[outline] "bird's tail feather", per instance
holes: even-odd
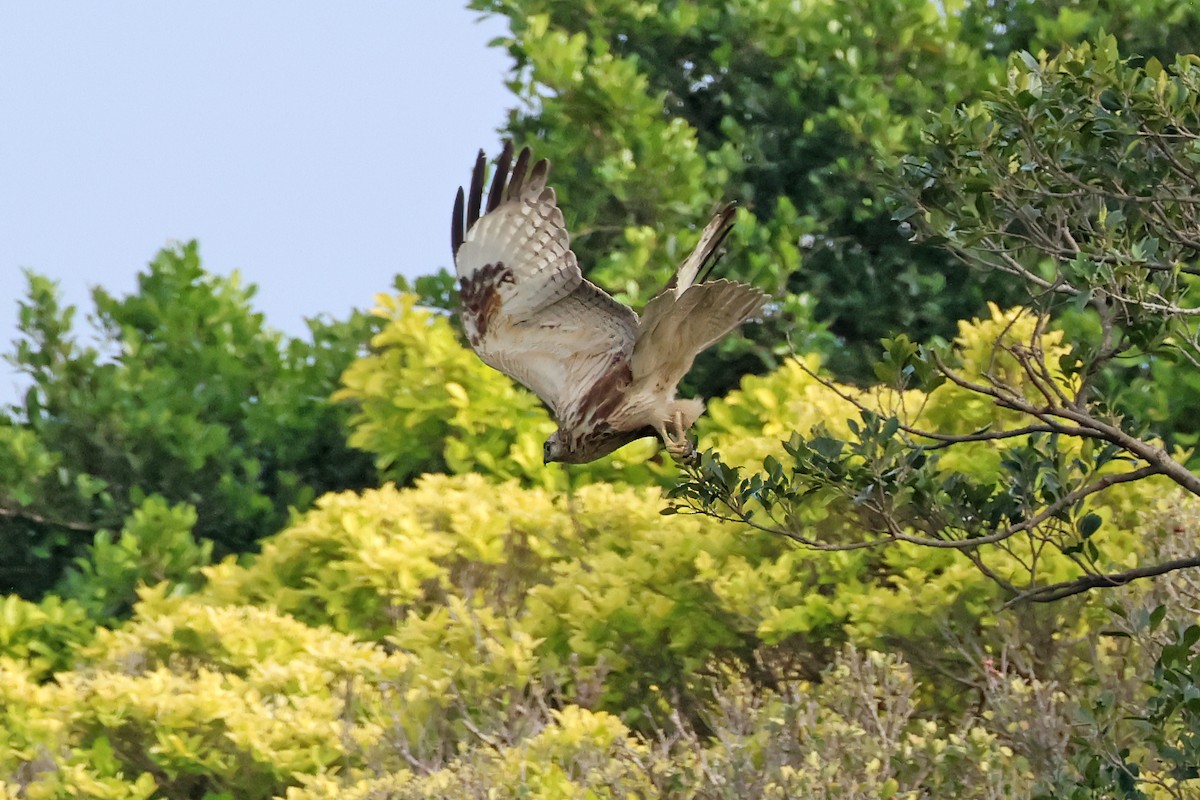
[[[721,209],[709,222],[702,233],[697,245],[680,266],[667,288],[672,290],[677,298],[688,288],[702,280],[700,273],[707,266],[710,271],[718,259],[720,247],[732,229],[736,206],[732,202]]]
[[[759,311],[767,299],[767,295],[754,287],[725,280],[718,280],[693,286],[673,303],[656,304],[653,314],[643,316],[631,363],[634,382],[655,376],[677,383],[690,368],[695,356],[716,342]]]

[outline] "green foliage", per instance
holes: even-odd
[[[1171,777],[1180,780],[1200,779],[1200,705],[1196,689],[1200,684],[1200,654],[1195,646],[1200,639],[1200,625],[1192,624],[1178,631],[1172,643],[1163,648],[1156,664],[1152,686],[1154,693],[1148,704],[1147,728],[1154,732],[1160,755],[1163,760],[1175,765]]]
[[[922,237],[933,237],[974,263],[1021,277],[1035,294],[1035,307],[1060,314],[1077,350],[1069,368],[1097,385],[1106,402],[1175,444],[1191,446],[1198,435],[1193,316],[1198,248],[1192,233],[1200,224],[1194,202],[1200,123],[1200,60],[1189,54],[1167,69],[1154,59],[1134,68],[1121,59],[1113,37],[1047,58],[1013,58],[1008,83],[977,106],[942,113],[929,127],[927,152],[906,164],[902,217],[910,221]]]
[[[1134,566],[1136,506],[1163,490],[1164,483],[1153,482],[1100,494],[1108,475],[1126,472],[1127,461],[1117,446],[1024,427],[1022,416],[964,385],[1002,379],[1012,395],[1037,400],[1046,386],[1026,377],[1016,358],[996,342],[1031,342],[1053,363],[1067,356],[1060,331],[1038,335],[1035,318],[1018,310],[1003,312],[993,306],[989,318],[962,323],[952,347],[936,353],[900,339],[890,341],[879,371],[897,379],[897,387],[858,390],[819,378],[816,362],[797,364],[764,378],[746,378],[741,391],[712,406],[702,442],[715,446],[672,492],[676,511],[700,512],[745,521],[818,550],[853,551],[886,544],[894,564],[938,558],[921,547],[937,547],[953,564],[958,549],[1009,593],[1087,572]],[[957,382],[945,381],[930,364],[955,364]],[[1068,392],[1076,379],[1061,371],[1045,377]],[[757,427],[769,436],[749,439]],[[936,430],[941,439],[930,439],[923,430]],[[965,437],[950,448],[945,443],[955,436]]]
[[[1085,303],[1103,289],[1117,303],[1178,303],[1188,286],[1186,265],[1195,258],[1196,244],[1171,233],[1195,228],[1196,211],[1186,198],[1196,188],[1194,137],[1200,118],[1200,59],[1185,56],[1169,71],[1153,60],[1143,68],[1128,67],[1120,58],[1113,37],[1039,61],[1027,55],[1012,60],[1008,83],[978,106],[945,112],[929,126],[926,154],[908,162],[904,179],[912,206],[899,216],[912,220],[926,237],[935,236],[952,249],[998,270],[1009,271],[1030,281],[1062,282],[1048,296]],[[1159,333],[1127,331],[1136,346],[1151,347]],[[1013,220],[1022,222],[1024,230],[1011,228]]]
[[[1128,700],[1110,692],[1102,693],[1076,710],[1076,724],[1083,730],[1071,736],[1071,754],[1043,784],[1036,798],[1066,798],[1084,800],[1119,797],[1134,800],[1150,798],[1191,798],[1200,784],[1200,750],[1197,685],[1200,680],[1200,654],[1195,646],[1200,639],[1200,626],[1179,622],[1179,610],[1160,605],[1155,608],[1115,609],[1121,635],[1157,640],[1139,706],[1134,711]],[[1164,626],[1169,617],[1177,618]]]
[[[664,282],[690,240],[679,232],[699,226],[720,199],[735,199],[744,206],[724,270],[777,294],[786,308],[750,334],[753,344],[729,344],[700,360],[691,385],[707,396],[725,394],[742,375],[777,367],[788,333],[803,349],[820,348],[837,374],[866,380],[877,341],[903,330],[916,341],[950,333],[953,321],[979,312],[988,298],[1006,306],[1020,299],[1018,284],[995,272],[971,274],[940,247],[906,243],[888,216],[888,176],[897,160],[920,149],[928,111],[972,102],[1003,77],[1005,56],[1020,49],[1054,51],[1110,32],[1128,52],[1170,60],[1200,36],[1200,14],[1189,0],[1094,0],[1033,3],[1022,0],[965,0],[948,4],[929,0],[701,3],[628,0],[473,0],[471,7],[508,18],[512,34],[497,41],[514,59],[509,85],[519,101],[507,124],[509,134],[555,160],[555,182],[587,268],[601,284],[642,302]],[[814,318],[836,336],[842,346],[831,349]]]
[[[1085,41],[1094,41],[1106,32],[1114,35],[1123,51],[1166,62],[1173,60],[1176,55],[1193,51],[1200,35],[1200,10],[1189,0],[1045,0],[1035,3],[1024,0],[985,0],[962,4],[963,33],[972,41],[979,42],[986,51],[999,53],[1053,51]]]
[[[137,597],[136,592],[139,586],[169,581],[176,591],[187,591],[198,586],[200,576],[199,568],[211,562],[212,544],[209,540],[198,544],[191,534],[198,518],[193,508],[185,505],[169,506],[162,498],[150,497],[136,507],[117,536],[106,530],[97,533],[91,547],[81,556],[56,589],[58,595],[79,602],[93,620],[110,623],[127,615]]]
[[[513,36],[500,41],[514,58],[512,89],[523,102],[510,116],[508,131],[519,141],[538,141],[538,152],[556,161],[554,179],[585,261],[599,283],[643,301],[665,281],[690,241],[677,233],[699,225],[722,198],[743,204],[724,270],[778,295],[786,308],[750,335],[754,346],[729,345],[700,362],[694,383],[703,395],[723,395],[743,374],[777,367],[786,335],[800,328],[795,344],[830,351],[839,370],[866,376],[865,352],[880,338],[902,327],[921,340],[976,309],[1003,284],[972,282],[944,251],[907,245],[887,216],[880,168],[917,145],[926,109],[973,96],[998,72],[996,62],[960,42],[958,18],[927,0],[792,3],[785,0],[708,4],[672,2],[652,6],[632,0],[581,3],[576,0],[475,1],[472,7],[509,17]],[[812,324],[814,314],[843,344],[834,350]]]
[[[306,507],[319,492],[370,483],[375,475],[366,457],[344,445],[345,411],[326,402],[339,374],[355,355],[375,323],[359,315],[344,323],[309,322],[313,341],[285,340],[267,328],[250,306],[253,289],[242,288],[237,278],[212,277],[202,270],[195,243],[162,251],[139,278],[138,291],[123,299],[114,298],[100,288],[94,291],[100,346],[84,345],[73,329],[74,308],[60,308],[53,283],[31,273],[29,296],[21,305],[21,335],[10,360],[31,382],[23,403],[0,414],[0,550],[0,585],[33,596],[53,583],[102,528],[117,530],[145,497],[157,494],[170,503],[188,503],[196,509],[195,536],[212,541],[219,552],[241,551],[284,522],[289,507]]]
[[[51,595],[36,604],[14,595],[7,595],[0,603],[0,657],[21,663],[32,679],[42,679],[54,673],[71,667],[77,647],[91,640],[95,625],[78,603]]]
[[[428,476],[404,493],[387,488],[361,496],[330,496],[287,531],[267,542],[260,557],[247,569],[228,561],[205,571],[209,579],[203,595],[227,602],[263,602],[308,622],[389,641],[404,649],[454,654],[444,632],[470,616],[494,612],[519,624],[517,638],[535,642],[543,673],[556,676],[564,691],[585,692],[598,675],[605,677],[600,707],[640,717],[640,700],[653,694],[652,686],[687,693],[687,676],[719,652],[742,658],[753,635],[753,620],[731,616],[711,588],[696,579],[699,558],[715,570],[728,560],[763,557],[777,549],[769,540],[749,541],[728,536],[719,526],[689,519],[663,525],[658,494],[597,484],[580,488],[567,503],[542,489],[522,489],[514,484],[489,485],[477,476]]]
[[[543,443],[556,427],[537,397],[487,365],[459,339],[446,316],[416,305],[417,295],[403,293],[397,296],[379,295],[375,314],[387,322],[372,341],[373,353],[348,366],[334,399],[354,404],[349,444],[374,454],[377,467],[386,478],[404,484],[425,473],[482,474],[498,480],[517,479],[527,484],[559,487],[598,480],[614,480],[635,485],[664,484],[676,474],[674,468],[663,463],[655,442],[634,443],[595,463],[564,470],[543,464]]]
[[[458,341],[445,317],[415,307],[415,295],[380,296],[377,314],[390,322],[372,341],[373,354],[354,362],[346,371],[334,400],[353,401],[358,409],[351,419],[351,444],[375,454],[377,466],[386,477],[404,483],[425,472],[469,472],[478,470],[501,478],[532,475],[542,467],[542,442],[555,428],[535,396],[514,385],[507,377],[483,364],[476,355]]]
[[[1128,377],[1128,364],[1163,362],[1187,374],[1199,362],[1194,308],[1200,219],[1190,198],[1199,187],[1192,164],[1200,131],[1200,58],[1182,56],[1170,71],[1153,60],[1138,69],[1120,60],[1112,37],[1049,57],[1014,56],[1006,83],[979,104],[945,112],[929,126],[926,151],[904,163],[900,219],[915,227],[918,238],[942,244],[970,264],[1022,280],[1031,295],[1031,308],[1006,311],[990,304],[990,318],[962,324],[954,345],[917,346],[908,336],[889,337],[875,372],[887,385],[862,391],[812,377],[849,407],[845,427],[828,422],[792,426],[781,449],[744,474],[742,461],[714,455],[703,458],[674,493],[682,509],[748,522],[817,549],[838,550],[902,543],[960,551],[1014,599],[1050,601],[1077,591],[1143,577],[1154,567],[1133,554],[1127,528],[1133,521],[1108,512],[1122,506],[1122,486],[1156,477],[1200,495],[1200,480],[1181,463],[1186,456],[1154,440],[1144,408],[1157,396],[1133,381],[1127,398],[1112,388]],[[858,527],[812,525],[826,515]],[[1194,559],[1168,561],[1164,568],[1192,567]],[[1189,393],[1165,389],[1172,402]]]

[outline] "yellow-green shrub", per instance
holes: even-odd
[[[172,797],[195,790],[228,791],[239,797],[270,797],[293,780],[295,774],[316,772],[342,764],[348,755],[373,745],[382,735],[382,685],[405,674],[409,661],[323,629],[313,629],[271,612],[242,607],[213,608],[190,601],[174,607],[147,608],[130,629],[98,641],[96,672],[79,673],[72,681],[87,712],[78,724],[86,731],[107,736],[127,762],[150,764]]]
[[[984,626],[1001,597],[995,585],[959,553],[888,541],[873,549],[843,553],[788,553],[772,561],[736,560],[705,567],[705,576],[727,604],[753,610],[761,619],[758,632],[770,641],[796,633],[809,634],[823,617],[830,628],[842,630],[849,640],[866,643],[897,635],[920,641],[946,627],[945,612]],[[794,430],[808,436],[822,429],[844,440],[853,438],[846,421],[860,416],[850,397],[883,416],[895,415],[913,425],[953,433],[1005,429],[1028,423],[1015,412],[1000,409],[988,399],[948,381],[929,393],[825,384],[813,375],[821,367],[814,356],[791,362],[769,375],[745,378],[740,389],[709,404],[708,414],[699,423],[701,445],[714,448],[727,464],[755,470],[768,455],[786,461],[782,441]],[[1032,397],[1036,391],[1010,354],[995,346],[1028,343],[1037,333],[1035,318],[1020,309],[1003,310],[992,304],[983,318],[960,322],[952,359],[966,378],[980,382],[986,372],[1009,381]],[[1086,511],[1097,514],[1104,523],[1092,539],[1114,570],[1135,566],[1141,549],[1136,531],[1141,511],[1175,490],[1162,479],[1118,485],[1088,500]],[[1077,577],[1080,566],[1054,548],[1018,535],[1000,547],[980,547],[978,555],[992,572],[1019,585],[1034,572],[1043,584]],[[845,503],[818,492],[801,502],[795,516],[810,539],[834,543],[862,542],[874,534],[856,529]],[[960,472],[979,482],[998,481],[1003,454],[1026,443],[1025,437],[1007,441],[967,443],[940,453],[943,473]],[[1040,346],[1053,364],[1066,354],[1060,332],[1041,333]],[[810,570],[820,575],[817,584],[829,586],[814,594],[807,583],[788,586],[785,579]],[[1094,445],[1062,437],[1056,445],[1067,455],[1085,453]],[[1050,377],[1065,391],[1072,390],[1072,379],[1058,371]],[[1111,463],[1105,471],[1123,469],[1120,463]],[[1078,631],[1079,618],[1066,627]]]
[[[355,361],[342,376],[343,387],[333,399],[353,401],[359,408],[352,418],[351,444],[375,454],[378,466],[390,477],[403,482],[425,472],[477,471],[503,478],[529,474],[541,464],[541,443],[554,427],[534,396],[514,386],[505,376],[481,363],[477,356],[459,342],[445,317],[415,306],[415,295],[378,295],[375,313],[389,322],[372,340],[373,354]]]
[[[651,747],[633,736],[620,720],[609,714],[570,705],[543,713],[540,731],[520,741],[472,748],[443,768],[419,775],[408,770],[362,779],[350,785],[334,776],[320,776],[304,781],[304,787],[289,789],[285,800],[424,800],[432,797],[546,800],[621,800],[625,798],[659,796],[654,778],[667,777],[650,772],[651,765],[665,772],[671,768],[664,758],[652,760]]]
[[[970,718],[949,724],[924,716],[912,671],[896,656],[847,648],[818,682],[784,681],[775,689],[765,689],[735,671],[718,671],[710,681],[714,691],[704,704],[705,736],[676,720],[653,738],[641,738],[612,716],[572,706],[540,712],[540,730],[518,741],[481,741],[441,768],[423,773],[409,769],[352,781],[329,774],[302,780],[303,788],[289,789],[286,800],[357,798],[364,800],[413,800],[432,797],[547,800],[646,797],[715,798],[914,798],[931,796],[965,798],[1028,797],[1035,782],[1026,762],[997,735]]]
[[[831,555],[790,549],[772,537],[736,533],[710,519],[661,516],[658,492],[593,484],[569,496],[466,476],[430,476],[411,489],[333,496],[266,543],[262,558],[242,567],[231,561],[206,570],[210,584],[196,596],[174,596],[167,585],[144,590],[131,620],[80,650],[76,668],[40,685],[30,668],[10,661],[0,673],[8,761],[0,762],[0,781],[18,774],[32,797],[120,796],[119,789],[172,798],[223,792],[236,797],[305,796],[472,796],[478,786],[512,786],[532,797],[649,796],[666,786],[705,787],[715,774],[730,785],[759,774],[763,796],[808,796],[822,785],[867,795],[931,784],[954,796],[984,796],[980,787],[1017,786],[998,731],[961,732],[949,705],[927,707],[952,721],[924,722],[923,696],[907,667],[873,656],[839,664],[816,689],[799,683],[779,698],[735,676],[749,673],[786,686],[793,674],[816,674],[845,639],[913,650],[940,644],[933,633],[956,615],[987,624],[986,582],[947,555],[904,549]],[[882,755],[862,715],[889,697],[913,706]],[[690,732],[667,751],[633,733],[667,726]],[[337,585],[347,587],[352,603],[330,604]],[[699,723],[719,735],[710,742],[693,732]]]
[[[199,581],[198,568],[211,562],[213,543],[208,540],[197,542],[192,532],[197,520],[196,508],[186,504],[170,504],[160,496],[151,496],[139,502],[126,519],[119,533],[103,530],[98,532],[83,557],[78,558],[57,586],[58,593],[75,601],[84,607],[92,618],[100,622],[110,622],[125,615],[135,600],[137,588],[145,582],[152,584],[169,580],[182,592],[192,589]]]
[[[392,687],[408,680],[410,658],[323,628],[311,627],[273,611],[245,606],[214,606],[194,597],[170,597],[164,585],[144,592],[131,621],[117,630],[101,630],[92,644],[81,652],[77,670],[58,673],[53,682],[40,685],[10,663],[0,670],[0,695],[4,695],[6,761],[0,773],[29,775],[30,796],[56,797],[85,779],[149,782],[164,797],[184,797],[223,792],[246,798],[268,798],[295,783],[297,774],[313,774],[361,760],[383,737],[396,704]],[[85,796],[124,796],[97,794],[99,789],[84,791]]]
[[[416,306],[414,295],[378,295],[375,313],[389,322],[372,341],[373,354],[355,361],[342,376],[343,387],[333,399],[353,402],[359,409],[352,417],[350,443],[375,455],[377,464],[386,476],[404,484],[424,472],[480,473],[498,481],[516,478],[528,484],[566,488],[568,474],[559,467],[543,465],[543,443],[556,427],[537,397],[484,363],[457,338],[446,317]],[[574,482],[612,479],[638,484],[661,483],[676,473],[674,467],[663,464],[655,444],[640,441],[594,464],[572,468],[569,473]]]
[[[755,793],[772,796],[905,796],[933,786],[950,797],[1019,792],[1024,775],[998,732],[960,715],[963,700],[920,706],[953,693],[933,680],[921,688],[908,667],[893,659],[839,651],[844,643],[911,653],[925,666],[971,675],[1013,627],[996,624],[994,585],[957,553],[905,545],[831,553],[792,548],[786,540],[697,516],[663,516],[659,489],[594,481],[615,459],[590,472],[526,471],[517,442],[538,440],[543,432],[519,422],[480,449],[468,475],[425,475],[410,487],[328,495],[241,564],[232,558],[203,570],[207,585],[188,597],[169,584],[142,589],[131,621],[101,631],[70,660],[48,659],[29,638],[45,611],[11,600],[14,618],[0,680],[6,725],[0,782],[16,776],[29,797],[136,796],[349,797],[483,796],[481,787],[513,787],[514,797],[646,797],[672,786],[701,794],[754,778]],[[710,404],[700,437],[744,464],[779,450],[779,438],[820,423],[844,434],[855,407],[795,363]],[[387,447],[404,447],[402,420],[413,414],[419,441],[441,451],[488,428],[419,404],[428,387],[387,406],[396,375],[417,374],[430,354],[413,352],[420,330],[435,330],[433,356],[464,381],[494,381],[438,319],[398,306],[396,351],[357,377],[380,405],[359,421]],[[1063,605],[1030,620],[1047,646],[1038,670],[1080,671],[1072,637],[1085,636],[1091,617]],[[1132,521],[1144,484],[1098,498],[1096,508],[1114,523],[1110,541],[1136,550]],[[871,703],[906,703],[884,748],[872,743]],[[911,391],[902,400],[928,415],[949,414],[959,399],[945,386],[926,397]],[[852,522],[819,505],[807,512],[806,523],[844,537],[857,535]],[[1010,321],[994,309],[993,318],[961,328],[964,353]],[[878,390],[859,395],[883,404],[901,399]],[[665,474],[643,462],[628,478]],[[640,736],[669,729],[669,746]],[[797,683],[796,675],[815,678],[833,661],[820,684]]]
[[[477,475],[454,476],[428,475],[410,489],[399,490],[392,486],[357,494],[328,495],[284,532],[265,541],[260,555],[245,568],[230,559],[207,570],[206,596],[222,602],[264,602],[314,624],[329,624],[342,631],[371,638],[385,637],[412,610],[423,615],[443,606],[446,595],[465,592],[497,609],[516,610],[529,586],[546,580],[550,563],[582,555],[588,544],[572,523],[569,505],[550,491],[520,488],[515,482],[492,484]]]
[[[206,570],[209,582],[203,593],[212,602],[264,603],[313,624],[326,624],[351,635],[400,643],[415,652],[414,640],[429,642],[423,652],[440,661],[444,642],[437,642],[438,631],[455,621],[451,616],[499,614],[516,623],[527,641],[536,641],[542,670],[571,683],[567,669],[602,670],[609,675],[605,700],[609,708],[621,708],[650,684],[682,685],[686,675],[719,651],[735,650],[746,656],[754,638],[754,623],[733,619],[697,574],[697,563],[704,553],[719,560],[745,555],[757,559],[778,552],[782,544],[760,535],[739,536],[714,520],[660,517],[663,500],[656,490],[621,488],[599,483],[582,487],[568,497],[514,483],[491,484],[475,476],[427,476],[411,489],[384,488],[361,495],[329,495],[282,533],[265,541],[261,555],[245,568],[230,560]]]
[[[71,600],[65,601],[51,594],[37,604],[13,595],[9,595],[0,600],[0,657],[8,657],[23,663],[30,673],[39,678],[70,666],[77,647],[91,639],[94,626],[83,607]]]
[[[414,488],[328,496],[285,531],[265,541],[261,556],[244,567],[231,560],[205,570],[209,582],[202,594],[210,603],[267,605],[313,625],[328,625],[347,635],[397,646],[428,667],[421,679],[436,688],[457,674],[465,703],[482,702],[509,679],[520,688],[533,673],[550,678],[567,698],[587,695],[601,707],[638,721],[655,689],[676,693],[682,706],[695,707],[693,677],[714,658],[747,659],[765,645],[794,668],[815,675],[844,640],[868,647],[900,640],[922,649],[955,621],[988,624],[996,598],[993,585],[957,554],[909,546],[830,553],[793,548],[780,539],[692,516],[662,517],[663,498],[656,491],[590,484],[568,495],[470,476],[425,476]],[[472,674],[471,652],[495,665]]]

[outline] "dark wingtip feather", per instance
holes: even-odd
[[[504,202],[518,196],[527,184],[527,177],[532,180],[545,179],[549,166],[545,159],[535,163],[531,171],[529,165],[532,159],[530,148],[522,148],[514,166],[512,162],[514,149],[512,142],[508,141],[497,159],[486,203],[484,201],[484,186],[487,174],[487,159],[483,150],[479,150],[473,171],[469,189],[465,192],[460,188],[456,198],[452,221],[451,240],[454,256],[465,240],[465,235],[480,218],[482,213],[491,212]],[[464,202],[466,207],[464,220]]]
[[[546,159],[540,159],[535,163],[529,176],[529,184],[540,184],[544,185],[547,181],[550,168],[550,162]]]
[[[503,199],[505,189],[508,178],[513,152],[513,146],[511,141],[507,141],[500,156],[497,160],[490,191],[488,197],[486,208],[488,212],[495,210]]]
[[[482,148],[478,153],[476,163],[472,174],[472,178],[467,200],[466,226],[468,230],[479,219],[484,180],[486,171],[486,157]]]
[[[459,186],[454,203],[452,218],[451,243],[452,245],[452,257],[456,258],[458,249],[462,244],[464,240],[464,190]]]
[[[508,200],[518,196],[522,190],[526,172],[531,158],[531,152],[529,148],[525,146],[521,151],[513,168],[506,192],[505,199]]]

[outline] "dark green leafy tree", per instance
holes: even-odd
[[[547,0],[476,0],[472,7],[509,16],[513,35],[502,42],[515,59],[511,87],[522,102],[510,115],[508,132],[556,161],[554,178],[586,265],[596,279],[636,303],[646,300],[665,280],[690,240],[675,242],[676,233],[700,226],[723,199],[743,205],[724,270],[777,294],[782,306],[765,325],[748,331],[755,346],[729,344],[699,365],[695,380],[705,394],[723,394],[743,373],[773,368],[789,334],[798,347],[825,346],[839,371],[865,377],[864,351],[893,330],[906,329],[923,338],[978,309],[986,297],[1001,291],[1000,283],[971,281],[944,251],[908,245],[888,217],[878,168],[916,144],[925,108],[978,92],[996,66],[960,39],[959,21],[925,0],[794,3],[775,0],[733,4],[719,3]],[[842,344],[835,349],[813,332],[810,319],[821,320]]]
[[[342,371],[357,354],[378,323],[357,313],[345,322],[310,321],[311,341],[289,340],[270,330],[250,305],[254,288],[203,272],[195,243],[162,251],[140,276],[135,293],[119,299],[98,288],[93,293],[98,344],[86,344],[76,331],[73,308],[60,306],[53,282],[31,273],[29,295],[20,305],[20,337],[8,359],[29,380],[23,401],[0,412],[0,589],[34,595],[50,586],[100,530],[120,531],[131,511],[152,495],[195,508],[194,536],[211,542],[217,554],[245,551],[284,522],[290,507],[305,508],[322,492],[370,485],[377,479],[369,457],[345,445],[346,410],[327,401]]]
[[[1200,38],[1200,10],[1189,0],[1064,0],[1046,3],[1017,0],[974,0],[948,3],[929,0],[840,0],[701,3],[678,0],[472,0],[471,8],[508,17],[512,34],[498,41],[514,58],[510,87],[519,100],[506,125],[508,134],[555,161],[554,177],[586,271],[636,305],[646,300],[665,280],[696,229],[724,199],[744,206],[724,270],[775,293],[781,304],[763,325],[747,329],[752,343],[730,342],[700,360],[691,382],[705,395],[722,395],[745,373],[769,370],[785,352],[788,335],[796,348],[823,350],[836,374],[860,381],[871,377],[870,361],[880,339],[904,331],[917,342],[952,332],[955,321],[979,312],[988,299],[1008,304],[1020,297],[1020,287],[1000,273],[967,271],[943,248],[908,242],[888,215],[886,175],[900,158],[919,147],[927,110],[969,101],[1003,78],[1005,56],[1018,49],[1055,51],[1108,30],[1128,50],[1168,60]]]
[[[1034,53],[1044,50],[1051,52],[1085,41],[1094,41],[1107,32],[1116,37],[1120,50],[1144,58],[1155,57],[1167,64],[1178,55],[1193,52],[1200,37],[1200,8],[1190,0],[1137,0],[1130,2],[1114,0],[984,0],[964,4],[961,11],[964,35],[987,52],[1004,53],[1023,51]]]
[[[1200,364],[1196,286],[1200,267],[1200,56],[1180,56],[1169,69],[1153,59],[1136,68],[1121,59],[1114,37],[1049,58],[1023,54],[1010,60],[1008,81],[979,104],[947,111],[931,121],[923,154],[907,160],[899,177],[897,218],[912,228],[917,239],[937,243],[971,266],[1018,280],[1029,290],[1026,308],[1012,317],[987,353],[975,354],[971,370],[962,352],[916,345],[905,337],[890,338],[876,374],[896,389],[930,391],[942,384],[1003,410],[1005,422],[974,430],[934,425],[897,407],[882,410],[865,395],[848,397],[861,411],[848,440],[823,431],[792,437],[785,460],[770,459],[761,472],[745,477],[710,454],[677,492],[683,508],[741,518],[819,548],[861,547],[903,541],[959,550],[1003,584],[1013,599],[1054,600],[1077,592],[1200,565],[1194,554],[1124,570],[1126,552],[1106,552],[1095,537],[1103,519],[1089,510],[1089,498],[1129,482],[1157,478],[1199,496],[1200,481],[1185,460],[1119,390],[1131,364],[1194,375]],[[855,542],[822,542],[798,524],[797,506],[817,500],[834,503],[858,520],[865,535]],[[1039,552],[1054,550],[1075,563],[1075,577],[1047,583],[1031,568],[1020,583],[989,569],[988,553],[1000,550],[1032,566]],[[996,472],[968,474],[950,466],[953,454],[986,442],[1002,454]]]

